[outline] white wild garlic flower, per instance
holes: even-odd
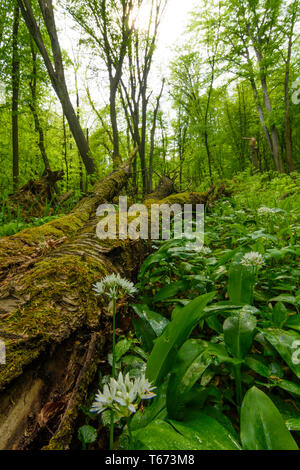
[[[261,207],[257,210],[258,214],[258,215],[262,216],[266,216],[275,214],[276,212],[276,210],[275,209],[264,206]]]
[[[155,397],[153,390],[157,387],[153,387],[149,381],[143,376],[131,380],[128,373],[124,378],[122,373],[120,372],[117,380],[111,378],[109,384],[103,386],[103,392],[99,391],[98,392],[93,403],[90,411],[99,414],[108,409],[116,413],[119,419],[127,417],[136,412],[137,409],[141,400],[150,399]]]
[[[126,279],[121,277],[119,274],[113,274],[107,276],[93,286],[95,292],[99,295],[103,294],[107,296],[112,299],[117,299],[123,295],[127,295],[131,296],[137,292],[137,289],[135,288],[133,283]]]
[[[212,253],[212,250],[210,248],[203,246],[201,250],[199,251],[204,255],[208,255]]]
[[[265,264],[263,256],[260,253],[256,252],[250,252],[246,254],[245,254],[241,261],[241,264],[248,267],[261,267]]]

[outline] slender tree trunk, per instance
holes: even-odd
[[[292,132],[291,128],[290,107],[290,95],[289,91],[290,71],[290,65],[292,50],[293,41],[293,37],[294,23],[291,29],[289,40],[288,49],[288,54],[286,62],[285,79],[285,136],[286,154],[286,158],[288,166],[289,172],[293,172],[295,168],[293,158],[293,151]]]
[[[281,159],[280,155],[280,151],[279,138],[277,128],[275,124],[272,124],[270,129],[271,133],[272,144],[273,150],[273,156],[276,169],[281,173],[283,173],[283,168]],[[261,80],[262,87],[264,98],[265,106],[269,113],[272,113],[272,107],[268,91],[266,77],[262,75]]]
[[[159,108],[160,100],[163,92],[165,81],[165,79],[163,79],[161,89],[156,101],[156,106],[154,110],[153,119],[150,138],[150,142],[149,163],[148,185],[148,191],[150,194],[153,190],[153,158],[155,143],[155,136],[157,120],[157,116]]]
[[[13,50],[12,61],[12,138],[13,160],[13,191],[16,192],[18,188],[19,180],[19,137],[18,118],[19,96],[20,71],[19,52],[18,35],[19,31],[20,15],[19,8],[17,5],[14,9],[13,32],[13,37],[12,46]]]
[[[66,129],[65,116],[63,112],[63,154],[65,163],[66,173],[66,191],[70,190],[69,189],[69,167],[68,163],[67,146],[67,136]]]
[[[267,111],[271,114],[273,111],[269,93],[268,89],[266,71],[265,67],[263,64],[263,57],[257,45],[253,45],[255,51],[260,72],[260,79],[264,100],[264,104]],[[283,173],[283,168],[282,161],[280,156],[280,152],[279,137],[276,125],[273,123],[270,128],[270,132],[272,144],[272,151],[275,167],[278,172]],[[258,38],[258,42],[261,43],[261,38]]]
[[[32,100],[29,104],[29,107],[32,113],[34,121],[35,129],[36,134],[37,132],[38,138],[38,147],[39,147],[43,162],[44,162],[45,170],[51,172],[51,169],[48,157],[46,151],[45,147],[44,134],[43,129],[41,125],[38,113],[37,100],[36,92],[37,84],[37,65],[36,63],[37,55],[34,49],[34,46],[31,40],[32,69],[32,78],[29,84],[31,92],[31,96]],[[57,185],[54,189],[57,190]]]
[[[80,153],[88,174],[92,174],[96,172],[96,166],[94,161],[90,154],[90,150],[83,131],[77,118],[76,113],[71,102],[66,83],[61,51],[58,39],[53,10],[52,0],[39,0],[39,4],[43,17],[51,42],[54,64],[53,66],[34,15],[30,0],[17,0],[28,29],[36,43],[39,50],[42,56],[50,78],[53,87],[61,103],[65,115],[68,121],[69,126]]]
[[[80,124],[80,99],[78,86],[77,75],[77,70],[75,70],[75,78],[76,98],[76,112],[78,121]],[[78,154],[79,174],[79,186],[80,190],[83,194],[84,191],[83,182],[83,173],[82,162],[80,157],[80,153],[78,150]]]
[[[110,96],[110,115],[112,128],[113,138],[113,169],[115,170],[119,167],[120,163],[119,139],[119,134],[117,118],[116,101],[117,88],[116,88],[114,83],[111,83]]]

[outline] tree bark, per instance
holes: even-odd
[[[13,159],[13,192],[17,191],[19,182],[19,130],[18,119],[19,97],[20,71],[19,50],[18,39],[20,16],[19,8],[17,5],[14,9],[14,13],[12,43],[13,52],[12,53],[12,137]]]
[[[41,125],[38,112],[37,99],[37,63],[36,65],[37,55],[34,46],[33,42],[31,40],[32,71],[32,78],[29,84],[31,92],[31,96],[32,100],[29,104],[29,107],[32,113],[34,121],[35,129],[36,134],[37,132],[38,138],[38,144],[46,172],[51,172],[50,163],[46,152],[44,134],[43,129]]]

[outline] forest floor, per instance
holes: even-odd
[[[182,239],[158,243],[154,252],[145,261],[140,271],[136,287],[139,291],[133,300],[119,301],[117,321],[117,371],[134,378],[145,372],[156,386],[156,398],[132,417],[129,433],[128,422],[121,420],[116,423],[115,446],[120,449],[207,449],[223,449],[256,448],[257,443],[251,440],[251,424],[257,415],[264,415],[266,429],[283,426],[281,438],[271,437],[273,447],[293,448],[300,443],[300,366],[295,354],[295,342],[300,341],[300,288],[299,281],[300,181],[298,175],[277,176],[265,174],[252,176],[240,175],[228,184],[233,196],[220,199],[207,213],[205,221],[205,247],[197,253],[187,250]],[[111,353],[107,357],[101,357],[97,378],[89,388],[89,397],[74,425],[71,448],[108,449],[109,412],[102,413],[100,418],[90,411],[97,389],[108,383],[112,360]],[[2,236],[10,235],[24,228],[21,220],[8,220],[2,213]],[[188,335],[181,331],[191,305],[200,314]],[[51,439],[51,426],[57,426],[49,420],[44,432],[34,444],[39,449]],[[60,214],[48,214],[25,225],[41,225]],[[174,350],[164,351],[164,343],[171,338],[177,321],[177,330],[174,339]],[[262,409],[253,407],[252,401],[262,403]],[[259,428],[257,440],[263,440],[263,430]],[[278,423],[272,406],[279,411]],[[250,265],[244,262],[250,252]],[[177,361],[169,359],[177,352]],[[67,211],[73,206],[69,200]],[[170,374],[169,380],[163,380]],[[291,433],[285,434],[287,428]]]

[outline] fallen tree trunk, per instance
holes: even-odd
[[[15,274],[19,267],[23,269],[26,265],[34,262],[61,243],[72,237],[87,224],[90,218],[94,216],[98,205],[112,200],[120,191],[126,183],[130,175],[130,163],[137,151],[136,148],[128,161],[117,171],[113,173],[103,180],[96,183],[91,191],[87,196],[80,200],[71,213],[36,228],[30,228],[11,236],[0,239],[0,281],[4,280],[7,275]]]
[[[57,220],[55,226],[49,225],[31,230],[30,235],[33,245],[45,235],[49,244],[49,237],[55,236],[57,242],[62,236],[69,235],[64,243],[46,251],[45,256],[38,256],[27,266],[14,265],[14,273],[5,277],[0,286],[0,339],[6,343],[6,364],[0,367],[0,449],[26,449],[30,448],[69,449],[79,409],[87,398],[88,388],[94,378],[100,362],[106,356],[111,336],[111,320],[105,315],[106,301],[92,292],[92,285],[106,275],[115,272],[134,280],[144,259],[151,252],[151,244],[141,240],[99,240],[96,235],[96,227],[98,220],[95,216],[97,206],[117,195],[127,181],[129,170],[128,165],[96,185],[90,198],[84,198],[70,215]],[[208,203],[220,194],[211,191],[204,194],[194,193],[176,194],[164,199],[159,203]],[[19,240],[23,243],[29,237],[28,232],[19,234]],[[2,240],[2,245],[10,244],[13,237]],[[74,227],[70,229],[68,222],[75,219]]]

